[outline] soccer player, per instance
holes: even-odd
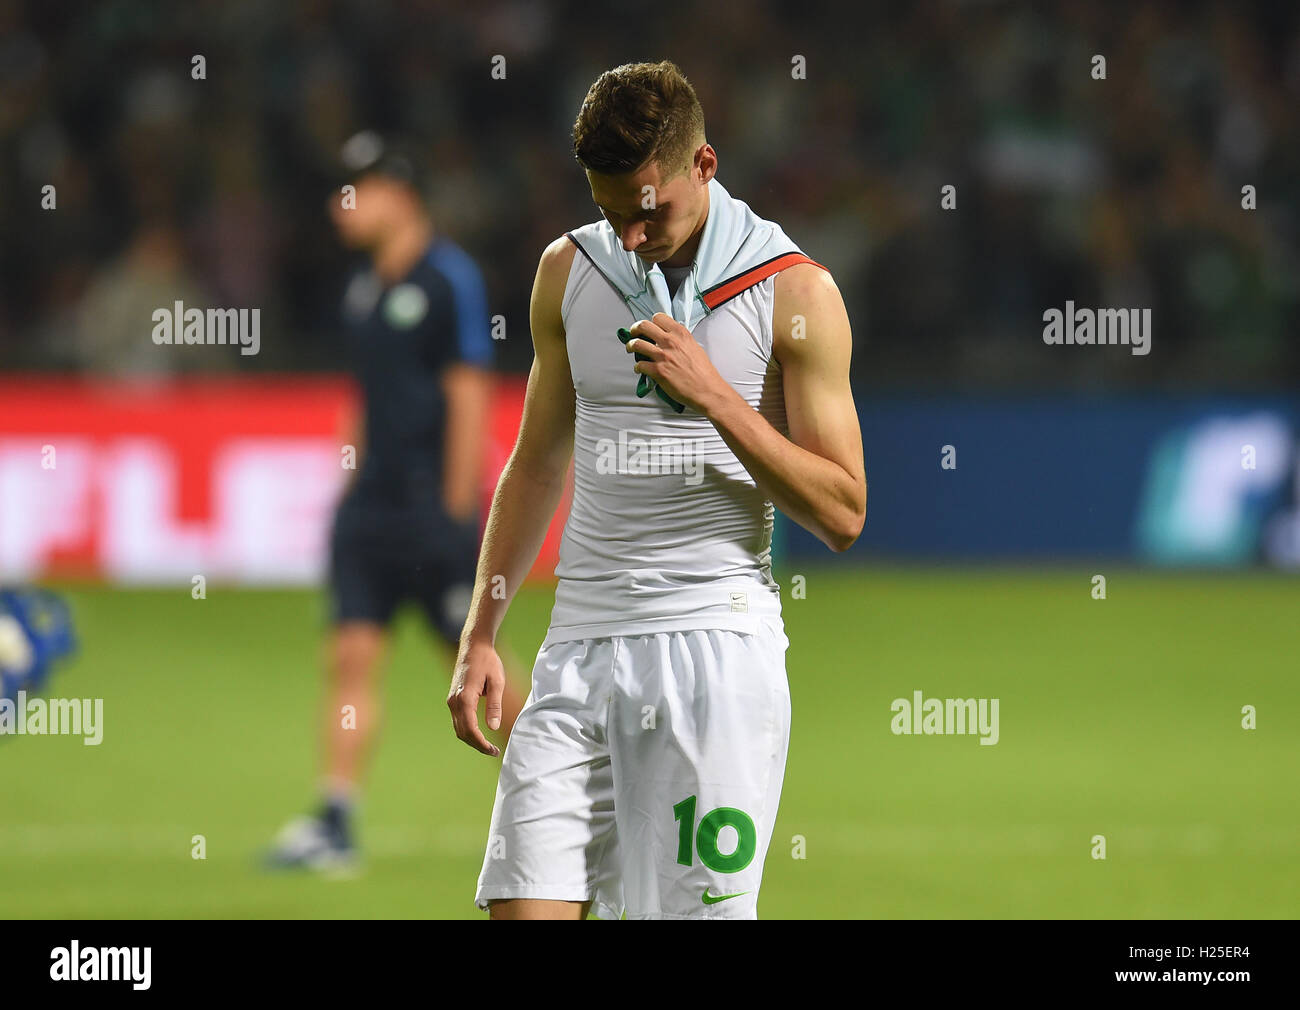
[[[350,867],[356,859],[351,822],[359,783],[380,722],[379,674],[391,620],[402,602],[415,601],[453,654],[469,605],[478,547],[479,494],[491,382],[492,349],[482,276],[469,256],[447,237],[436,234],[420,186],[416,155],[367,131],[354,136],[342,150],[348,184],[330,199],[330,213],[343,243],[366,251],[370,264],[353,276],[344,293],[343,310],[364,402],[364,447],[359,469],[338,508],[331,539],[332,631],[326,695],[320,726],[323,749],[320,808],[316,815],[294,821],[283,830],[270,857],[271,865],[330,869]],[[506,737],[523,700],[506,681],[500,730]]]
[[[864,523],[867,493],[860,430],[849,382],[851,335],[844,303],[828,272],[721,187],[696,94],[673,63],[628,64],[604,73],[591,85],[574,127],[574,150],[603,219],[555,240],[541,256],[529,310],[535,350],[521,430],[492,502],[448,704],[458,737],[484,753],[497,753],[478,726],[478,702],[485,697],[487,726],[499,724],[505,681],[494,641],[510,599],[534,560],[574,459],[574,494],[562,544],[552,621],[533,668],[532,691],[507,743],[475,903],[495,918],[687,918],[753,918],[784,776],[790,710],[779,589],[770,572],[774,504],[838,553],[853,545]],[[504,576],[505,600],[489,591],[496,575]]]

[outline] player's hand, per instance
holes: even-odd
[[[648,320],[640,320],[628,329],[632,336],[624,345],[626,353],[642,353],[651,360],[634,362],[634,371],[650,376],[673,398],[702,413],[707,413],[704,404],[730,388],[711,361],[703,348],[686,327],[666,313],[660,312]]]
[[[478,724],[477,711],[480,699],[486,697],[486,720],[488,728],[495,730],[500,727],[502,716],[502,701],[506,680],[503,664],[493,645],[487,642],[467,642],[460,647],[447,701],[456,735],[459,739],[483,753],[494,757],[500,755],[500,750],[483,736]]]

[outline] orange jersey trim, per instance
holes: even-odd
[[[702,294],[703,301],[710,311],[770,276],[790,267],[803,263],[808,263],[828,271],[828,268],[801,253],[791,252],[777,257],[756,266],[735,277],[715,285]]]

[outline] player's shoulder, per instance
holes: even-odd
[[[566,234],[555,239],[544,250],[540,258],[534,287],[536,297],[554,306],[557,314],[567,286],[569,274],[578,248]]]
[[[438,236],[422,257],[416,273],[426,284],[457,290],[477,290],[483,286],[483,276],[476,260],[464,248],[445,236]]]
[[[774,352],[781,363],[833,353],[832,349],[851,340],[846,309],[843,298],[829,270],[815,263],[803,262],[786,268],[776,275],[772,311]],[[836,340],[804,340],[808,328],[836,335]]]
[[[577,246],[567,233],[553,240],[542,253],[539,265],[539,274],[544,273],[549,276],[558,274],[567,279],[567,275],[577,252]]]
[[[828,297],[833,293],[838,296],[839,290],[829,270],[823,266],[814,262],[802,262],[785,268],[775,275],[774,294],[779,299],[812,300]]]

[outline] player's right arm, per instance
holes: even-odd
[[[539,263],[530,301],[530,322],[534,351],[518,440],[503,470],[489,510],[469,614],[461,636],[454,674],[447,701],[457,737],[481,752],[495,756],[500,751],[483,736],[476,719],[479,699],[487,696],[486,717],[489,729],[499,728],[505,675],[494,641],[510,602],[536,559],[563,492],[573,451],[575,398],[560,308],[576,248],[563,236],[546,248]]]
[[[351,446],[354,450],[352,462],[353,466],[347,475],[345,485],[340,500],[354,487],[364,458],[365,450],[365,418],[364,409],[359,403],[348,408],[340,418],[338,429],[341,444],[345,447]]]

